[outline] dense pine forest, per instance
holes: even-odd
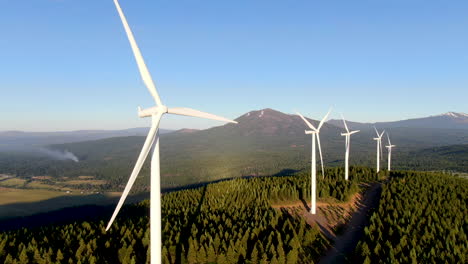
[[[394,172],[388,184],[384,185],[378,210],[371,217],[369,226],[365,228],[364,238],[359,242],[356,253],[356,262],[371,263],[466,263],[468,259],[468,246],[467,242],[468,226],[468,181],[462,178],[436,173],[407,172],[398,174]]]
[[[303,219],[290,216],[287,212],[272,208],[271,205],[286,201],[310,199],[310,173],[300,172],[290,176],[264,177],[256,177],[248,179],[238,179],[211,184],[199,188],[168,193],[164,195],[162,200],[163,228],[163,263],[311,263],[319,258],[329,245],[329,241],[322,235],[317,227],[308,225]],[[147,263],[149,253],[148,200],[138,204],[126,207],[109,232],[105,232],[106,218],[90,221],[28,229],[14,230],[0,234],[0,262],[5,263]],[[378,180],[374,170],[365,168],[352,168],[350,181],[343,180],[343,170],[339,168],[327,169],[324,180],[319,174],[318,191],[320,199],[330,199],[345,202],[351,195],[359,190],[359,183]]]
[[[310,173],[299,172],[288,176],[262,177],[229,180],[210,184],[197,188],[165,193],[162,198],[163,230],[163,241],[162,258],[164,263],[316,263],[331,244],[316,226],[310,226],[303,218],[290,215],[286,210],[274,209],[272,205],[301,200],[306,201],[310,200]],[[384,179],[379,206],[370,217],[370,224],[364,230],[364,235],[350,259],[352,263],[465,263],[467,259],[467,204],[468,180],[440,173],[414,172],[381,172],[378,176],[373,169],[353,167],[350,181],[344,181],[342,168],[328,168],[323,179],[318,173],[318,193],[321,200],[344,202],[362,188],[364,182],[374,182]],[[105,233],[105,226],[110,216],[101,216],[84,221],[6,231],[0,234],[0,263],[149,263],[149,201],[144,201],[138,204],[126,206],[110,230]]]

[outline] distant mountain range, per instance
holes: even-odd
[[[379,128],[427,128],[450,129],[468,129],[468,114],[452,112],[449,112],[444,114],[426,117],[411,119],[389,122],[363,123],[347,121],[348,126],[354,129],[372,129],[373,125]],[[344,127],[342,120],[333,119],[328,121],[328,123],[340,127]]]
[[[311,136],[304,133],[306,126],[299,116],[287,114],[271,109],[263,109],[249,112],[237,118],[238,124],[228,124],[203,130],[195,130],[185,129],[161,135],[160,145],[161,151],[161,165],[162,185],[167,188],[231,177],[280,174],[284,172],[310,168]],[[62,151],[68,150],[77,156],[80,162],[64,161],[50,161],[51,165],[42,160],[36,166],[30,161],[27,168],[22,168],[23,172],[32,171],[37,167],[41,168],[40,174],[57,173],[71,175],[96,175],[101,178],[112,179],[113,183],[126,181],[144,141],[144,136],[125,136],[72,143],[56,144],[49,147]],[[466,165],[456,166],[460,163],[448,161],[468,159],[468,129],[455,128],[389,127],[385,129],[397,147],[393,150],[394,168],[409,169],[443,169],[445,164],[449,164],[451,169],[467,170]],[[340,134],[344,129],[326,122],[321,131],[322,149],[326,166],[343,166],[345,139]],[[351,136],[351,148],[350,165],[375,166],[375,133],[371,127]],[[144,166],[139,182],[147,182],[149,173],[149,161]],[[445,151],[431,151],[444,146],[455,146],[447,148],[458,150],[447,156]],[[431,166],[431,160],[441,157],[437,167]],[[318,120],[309,119],[313,124],[318,125]],[[2,168],[0,155],[0,173],[4,172]],[[432,153],[429,155],[419,155],[418,153]],[[11,162],[2,165],[11,167]],[[385,136],[384,145],[388,142]]]
[[[13,131],[0,131],[0,152],[5,151],[29,151],[29,150],[48,145],[95,140],[114,137],[135,136],[145,136],[148,132],[149,128],[130,128],[132,129],[114,130],[83,130],[75,131],[53,132],[35,132]],[[160,129],[161,134],[172,132],[171,130]]]

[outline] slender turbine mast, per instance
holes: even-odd
[[[375,129],[377,136],[377,138],[372,138],[377,141],[377,174],[380,170],[380,154],[382,154],[382,144],[381,140],[384,133],[385,133],[385,129],[380,135],[379,133],[375,127],[373,128]]]
[[[346,122],[342,114],[342,119],[344,123],[345,128],[347,132],[345,133],[341,133],[341,136],[345,136],[345,175],[345,179],[348,180],[349,155],[350,145],[350,136],[355,133],[359,132],[361,130],[352,131],[350,132],[346,124]]]
[[[114,0],[115,5],[130,43],[135,58],[142,78],[145,85],[154,99],[156,106],[143,110],[138,107],[138,113],[139,117],[152,117],[152,122],[151,127],[130,177],[116,208],[107,226],[106,231],[109,230],[131,189],[152,147],[154,146],[151,162],[151,193],[150,197],[151,201],[150,210],[150,234],[151,264],[161,263],[161,211],[160,188],[160,171],[159,148],[159,136],[158,131],[161,118],[165,113],[180,115],[198,117],[226,122],[237,123],[237,122],[218,116],[211,114],[188,108],[169,108],[162,103],[151,76],[148,70],[122,10],[117,0]]]
[[[320,133],[320,129],[324,123],[331,111],[331,108],[325,116],[320,122],[318,127],[316,128],[305,118],[299,113],[297,113],[304,121],[311,130],[305,130],[305,134],[312,134],[312,147],[311,170],[311,214],[316,214],[316,157],[315,142],[317,137],[317,141],[319,150],[322,169],[322,177],[324,178],[323,158],[322,157],[321,147],[319,133]]]
[[[396,145],[392,145],[390,141],[389,135],[387,132],[388,143],[389,145],[385,147],[388,149],[388,171],[392,170],[391,169],[391,152],[393,147],[396,147]]]

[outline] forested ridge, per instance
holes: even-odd
[[[286,201],[310,199],[310,172],[300,172],[290,176],[237,179],[211,184],[195,189],[178,191],[165,194],[162,199],[163,231],[163,263],[311,263],[319,258],[329,245],[329,241],[325,239],[317,228],[309,226],[302,218],[293,218],[287,213],[277,209],[273,209],[270,205]],[[29,230],[25,228],[0,234],[0,262],[9,263],[147,263],[149,254],[148,200],[136,205],[126,207],[114,223],[110,231],[105,232],[106,218],[98,220],[54,226],[46,226]],[[378,180],[374,170],[360,167],[352,168],[350,181],[343,180],[343,170],[339,168],[327,169],[325,180],[318,175],[318,194],[321,199],[335,199],[339,201],[345,201],[358,190],[360,182]]]
[[[461,178],[439,173],[405,172],[392,172],[390,182],[384,185],[378,210],[373,213],[370,219],[370,225],[365,228],[364,238],[359,242],[356,252],[355,261],[361,263],[466,263],[468,259],[468,244],[467,240],[468,228],[468,180]]]

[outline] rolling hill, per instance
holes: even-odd
[[[372,129],[373,126],[386,129],[391,128],[412,128],[435,129],[468,129],[468,114],[452,112],[448,112],[443,114],[426,117],[389,122],[363,123],[355,122],[351,121],[347,121],[348,125],[354,129]],[[329,123],[339,127],[344,127],[342,120],[333,119],[328,122]]]

